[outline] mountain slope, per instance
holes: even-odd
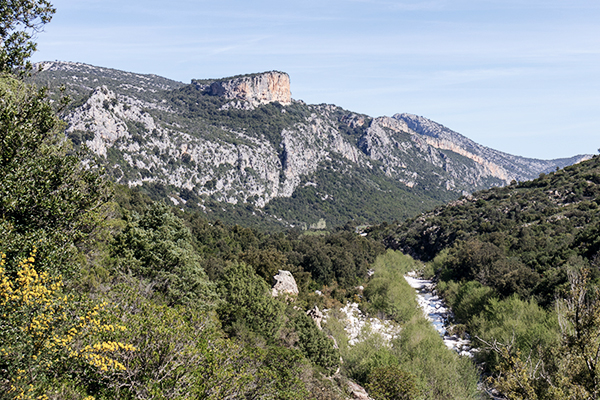
[[[535,180],[475,193],[393,227],[384,229],[385,233],[377,229],[376,235],[384,237],[388,247],[399,249],[424,261],[431,260],[445,249],[450,249],[449,273],[456,279],[474,279],[494,288],[505,296],[516,292],[524,296],[535,295],[542,304],[550,304],[566,282],[568,269],[575,265],[593,266],[594,276],[600,263],[600,178],[600,157],[596,156],[589,160],[557,171],[544,174]]]
[[[195,80],[188,85],[152,75],[142,75],[75,63],[42,63],[42,70],[32,78],[36,83],[49,86],[54,95],[62,85],[73,101],[63,118],[68,122],[67,135],[75,144],[88,146],[117,182],[141,188],[155,197],[169,198],[181,207],[200,208],[210,216],[232,220],[258,221],[273,226],[339,225],[349,220],[364,223],[405,218],[473,191],[509,183],[512,179],[523,180],[585,158],[581,156],[565,160],[541,161],[510,156],[481,146],[428,120],[411,118],[405,114],[375,118],[347,111],[333,105],[309,105],[291,98],[289,75],[277,71],[219,79]],[[517,159],[516,167],[509,166]]]

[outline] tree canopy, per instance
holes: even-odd
[[[37,32],[41,31],[44,25],[50,21],[56,10],[48,0],[0,0],[0,72],[11,72],[18,68],[27,67],[31,67],[28,59],[36,49],[36,43],[32,40]]]

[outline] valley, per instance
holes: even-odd
[[[190,86],[150,75],[140,75],[74,63],[48,63],[31,80],[49,86],[47,94],[11,77],[3,78],[5,106],[0,189],[2,252],[0,302],[10,312],[3,314],[2,385],[12,385],[9,393],[61,393],[54,398],[186,398],[229,399],[252,396],[267,399],[483,399],[502,394],[508,398],[566,398],[596,391],[594,353],[597,348],[598,272],[598,156],[583,155],[549,161],[520,158],[485,148],[430,120],[405,113],[383,118],[358,114],[330,105],[308,105],[292,98],[287,74],[276,72],[193,82]],[[273,297],[274,276],[293,278],[295,290]],[[72,100],[56,114],[54,109],[65,92]],[[416,294],[414,287],[436,285],[436,292]],[[425,302],[435,319],[435,328],[418,304]],[[404,277],[412,270],[425,280]],[[22,115],[36,116],[34,125]]]

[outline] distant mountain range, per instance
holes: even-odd
[[[315,228],[320,229],[353,221],[358,224],[402,220],[471,192],[525,180],[591,158],[588,154],[554,160],[539,160],[515,156],[484,147],[437,123],[422,117],[406,114],[375,118],[326,104],[310,105],[291,97],[290,78],[286,73],[276,71],[218,79],[193,80],[189,85],[153,75],[144,75],[78,63],[44,62],[32,82],[49,87],[52,96],[59,96],[61,86],[73,101],[63,115],[67,125],[66,134],[76,146],[87,146],[116,182],[137,187],[156,198],[163,198],[181,207],[202,210],[210,217],[257,226]]]

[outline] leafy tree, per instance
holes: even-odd
[[[11,72],[18,68],[31,66],[27,60],[33,53],[36,49],[36,43],[32,41],[34,35],[42,29],[44,25],[50,21],[56,10],[48,0],[2,0],[0,3],[0,71],[5,72]]]
[[[162,203],[153,203],[141,217],[134,213],[125,215],[126,225],[121,233],[116,236],[111,246],[111,255],[115,258],[116,270],[121,273],[131,273],[138,277],[146,279],[153,283],[158,291],[164,294],[170,304],[186,304],[201,308],[210,308],[216,300],[213,285],[209,280],[201,266],[200,259],[193,249],[191,233],[182,220],[173,214],[168,206]]]
[[[233,262],[225,269],[222,280],[218,283],[223,302],[217,311],[224,326],[224,330],[232,336],[236,336],[245,339],[251,339],[254,335],[271,342],[276,339],[284,321],[285,304],[271,296],[269,287],[263,279],[254,272],[253,268],[243,263]]]
[[[2,75],[0,79],[0,185],[0,232],[8,259],[7,270],[14,272],[17,260],[26,256],[35,242],[40,258],[38,266],[41,270],[52,268],[58,273],[70,272],[74,266],[69,260],[76,251],[92,239],[103,213],[103,208],[108,199],[108,190],[98,171],[82,164],[78,156],[72,152],[62,133],[64,125],[56,116],[45,96],[44,90],[37,90],[10,76]]]
[[[334,348],[334,342],[321,330],[317,326],[312,319],[302,312],[298,312],[294,317],[292,323],[298,336],[298,340],[297,345],[301,352],[316,365],[322,367],[330,376],[336,371],[340,363],[339,351]]]

